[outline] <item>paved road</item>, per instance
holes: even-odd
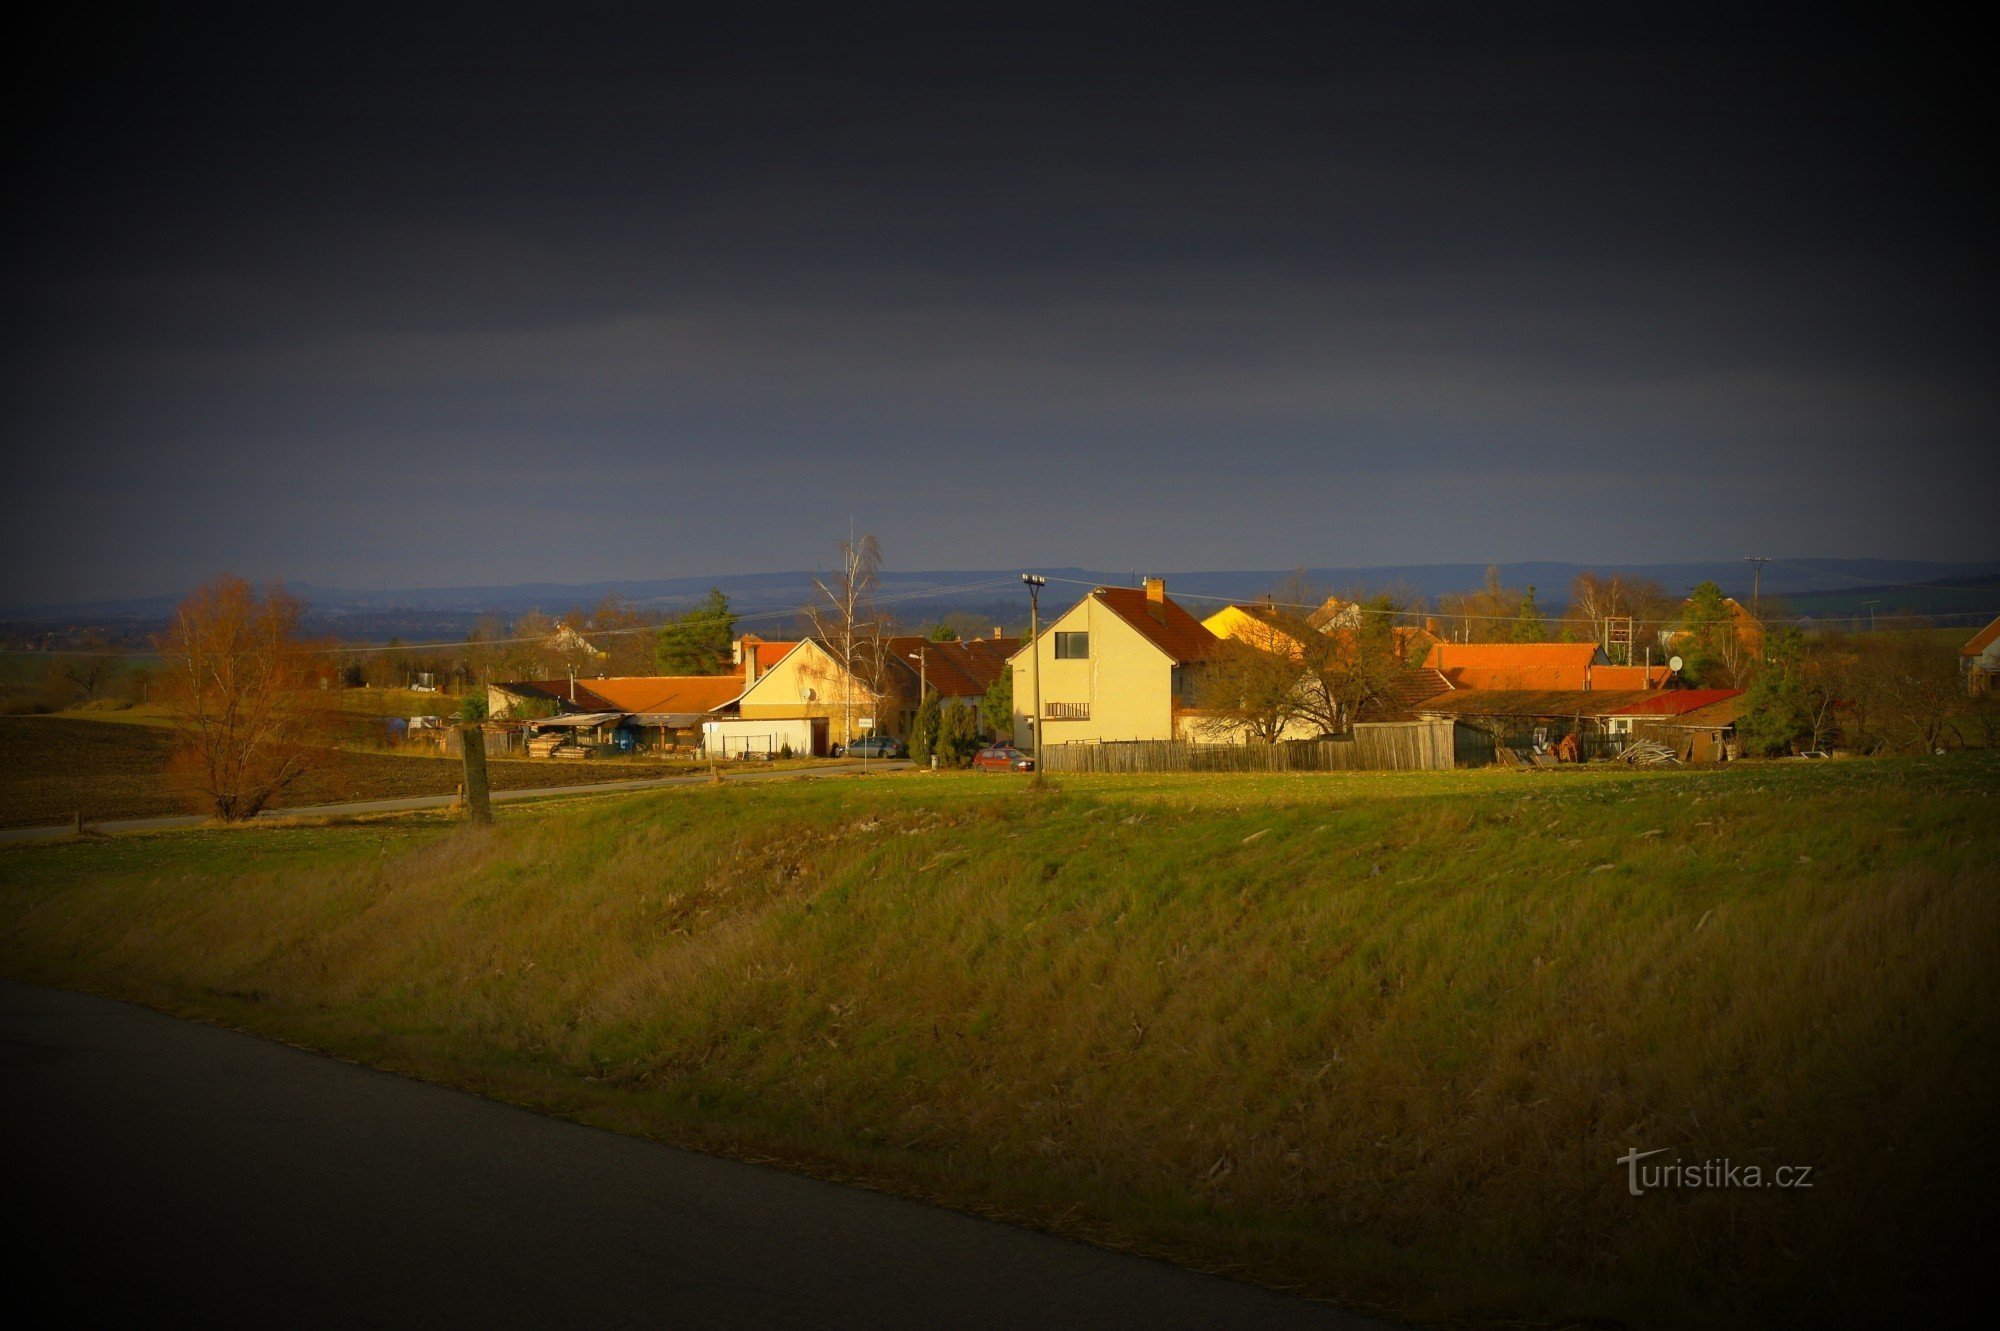
[[[707,774],[608,781],[573,785],[491,792],[492,801],[501,803],[548,797],[616,793],[707,782]],[[455,795],[433,795],[266,810],[259,817],[265,819],[332,816],[411,811],[451,806]],[[775,780],[908,769],[914,765],[908,760],[868,760],[804,769],[755,770],[724,770],[727,780]],[[101,833],[158,831],[205,826],[212,820],[199,814],[92,822],[87,825]],[[72,826],[66,825],[0,829],[0,843],[55,839],[70,834]]]
[[[50,1320],[225,1327],[417,1326],[430,1327],[1364,1327],[1320,1305],[896,1199],[625,1138],[109,1000],[0,982],[0,1100],[5,1116],[9,1211],[21,1225],[7,1255],[15,1304],[41,1305]]]

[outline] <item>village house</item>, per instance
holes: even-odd
[[[2000,692],[2000,618],[1996,618],[1971,638],[1959,651],[1967,692],[1974,695],[1982,695]]]
[[[1015,745],[1032,746],[1037,728],[1048,744],[1180,738],[1179,718],[1193,706],[1201,669],[1216,653],[1220,639],[1166,594],[1163,579],[1146,579],[1142,589],[1097,587],[1044,628],[1039,638],[1012,655]],[[1032,715],[1037,671],[1040,679],[1042,717]]]
[[[1413,710],[1423,720],[1446,721],[1487,735],[1496,746],[1537,753],[1561,750],[1569,757],[1594,757],[1623,746],[1645,728],[1678,725],[1682,719],[1739,697],[1739,690],[1605,690],[1459,689],[1418,703]],[[1733,728],[1735,717],[1715,721],[1716,730]]]
[[[948,642],[907,635],[868,638],[857,643],[851,671],[830,646],[815,639],[783,644],[744,641],[737,650],[749,680],[732,717],[711,722],[707,732],[726,754],[775,752],[787,744],[797,753],[822,754],[870,733],[907,737],[924,686],[948,702],[977,708],[1019,644],[996,631],[992,637]]]

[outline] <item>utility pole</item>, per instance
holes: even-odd
[[[1875,632],[1876,624],[1874,607],[1879,604],[1879,600],[1867,600],[1862,603],[1868,612],[1868,626],[1871,633]]]
[[[1021,578],[1031,592],[1031,631],[1032,699],[1033,709],[1031,724],[1036,777],[1038,783],[1042,777],[1040,720],[1042,709],[1039,682],[1039,643],[1038,592],[1047,582],[1046,576],[1024,573]]]
[[[1744,557],[1745,561],[1753,564],[1753,597],[1752,616],[1761,620],[1760,605],[1760,591],[1762,566],[1771,561],[1769,557]]]

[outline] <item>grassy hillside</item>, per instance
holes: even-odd
[[[1983,1140],[1995,1110],[2000,765],[1964,758],[1749,767],[1704,773],[1562,772],[1070,779],[1046,797],[999,778],[906,777],[787,786],[695,788],[508,814],[487,833],[427,819],[346,828],[233,830],[0,852],[0,952],[11,975],[130,996],[615,1127],[862,1181],[1417,1318],[1684,1325],[1907,1319],[1929,1305],[1981,1235],[1996,1170]],[[1667,1161],[1814,1166],[1808,1190],[1659,1189],[1634,1198],[1617,1157],[1636,1147]]]

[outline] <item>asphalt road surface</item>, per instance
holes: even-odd
[[[5,1104],[12,1306],[53,1322],[230,1327],[1347,1327],[1372,1325],[1312,1303],[902,1200],[634,1140],[110,1000],[0,982],[0,1104]]]
[[[455,794],[401,797],[314,806],[268,809],[257,816],[267,820],[399,812],[448,807],[457,802]],[[704,783],[710,778],[705,774],[668,777],[640,778],[490,792],[494,805],[548,797],[621,793],[661,787]],[[907,760],[858,760],[838,765],[772,770],[724,770],[724,778],[733,781],[811,779],[828,775],[865,774],[907,769],[915,765]],[[94,821],[87,825],[94,831],[105,833],[160,831],[204,826],[214,821],[204,815],[173,815],[138,819]],[[52,840],[71,834],[71,824],[0,829],[0,842]]]

